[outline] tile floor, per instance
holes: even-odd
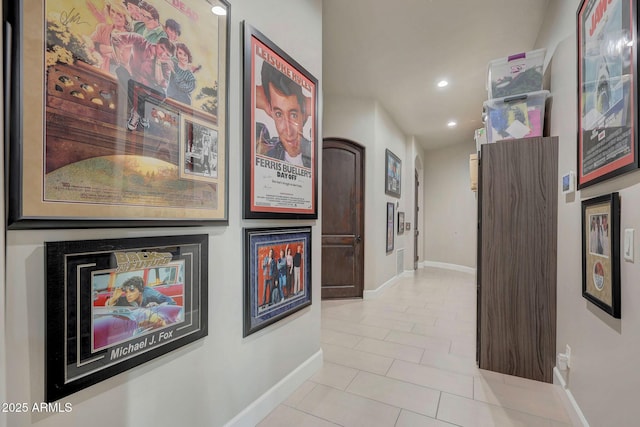
[[[350,426],[377,427],[512,426],[563,426],[580,425],[562,390],[557,386],[478,369],[475,362],[475,332],[476,312],[475,275],[434,268],[420,268],[413,277],[403,277],[383,290],[378,298],[367,300],[341,300],[322,301],[322,344],[324,363],[323,368],[259,423],[259,427]]]

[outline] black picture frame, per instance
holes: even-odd
[[[578,113],[577,188],[581,189],[639,168],[638,151],[638,91],[634,89],[637,85],[637,4],[637,0],[619,0],[609,1],[606,8],[602,8],[599,0],[582,0],[576,13],[577,29],[578,87],[577,99]]]
[[[244,162],[243,186],[244,192],[244,218],[251,219],[277,218],[282,219],[317,219],[318,179],[317,165],[318,149],[318,82],[316,78],[262,33],[247,23],[243,21],[244,47],[243,69],[244,129],[243,158]],[[293,123],[298,130],[294,137],[289,134],[292,128],[288,123]],[[265,89],[281,84],[282,90],[275,87],[275,91]],[[279,97],[277,91],[291,94]],[[263,85],[262,79],[269,79],[268,85]],[[288,107],[287,102],[296,105],[295,109]],[[281,112],[289,108],[286,118]]]
[[[401,187],[402,173],[401,169],[402,163],[398,156],[397,156],[387,148],[385,151],[385,193],[390,196],[400,198],[401,196]]]
[[[207,336],[208,330],[208,234],[99,240],[46,242],[46,290],[45,401],[53,402]]]
[[[246,337],[312,304],[312,242],[311,227],[285,227],[281,228],[260,228],[244,229],[245,262],[244,313],[243,337]],[[291,249],[291,264],[292,270],[288,272],[287,248]],[[274,257],[264,258],[273,251]],[[284,258],[280,252],[284,250]],[[270,275],[275,271],[275,277]]]
[[[387,212],[386,235],[386,254],[393,252],[394,248],[395,226],[395,204],[391,202],[387,202]]]
[[[398,211],[398,229],[397,234],[400,235],[404,233],[405,227],[405,214],[406,213]]]
[[[5,157],[7,161],[7,226],[11,229],[214,225],[228,223],[228,132],[230,5],[226,0],[195,0],[185,9],[181,2],[153,2],[163,21],[170,17],[181,26],[179,41],[193,56],[193,90],[189,93],[190,83],[172,92],[171,65],[166,60],[163,65],[164,78],[144,73],[149,59],[144,55],[104,53],[100,47],[112,46],[108,39],[116,37],[123,51],[144,50],[163,39],[165,50],[184,49],[171,40],[164,29],[153,42],[133,32],[117,29],[108,9],[132,23],[129,11],[117,2],[97,0],[72,6],[65,0],[17,0],[3,2],[7,46],[5,50]],[[178,122],[187,119],[205,123],[217,132],[217,177],[204,181],[180,175]],[[212,4],[223,8],[227,15],[212,15]]]
[[[582,296],[595,305],[618,320],[621,316],[620,252],[620,200],[618,192],[582,201]]]

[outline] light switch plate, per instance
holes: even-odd
[[[625,260],[634,263],[634,229],[625,229],[624,240],[623,255]]]
[[[571,171],[566,174],[562,176],[562,190],[563,194],[567,194],[572,193],[575,191],[575,171]]]

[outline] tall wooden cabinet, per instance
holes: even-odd
[[[558,180],[558,140],[556,136],[504,141],[482,145],[478,200],[478,296],[477,355],[480,368],[540,381],[552,382],[552,372],[555,361],[556,327],[557,202]]]

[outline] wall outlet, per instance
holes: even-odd
[[[567,367],[570,368],[571,366],[571,347],[568,345],[566,345],[566,349],[565,352],[567,359]]]

